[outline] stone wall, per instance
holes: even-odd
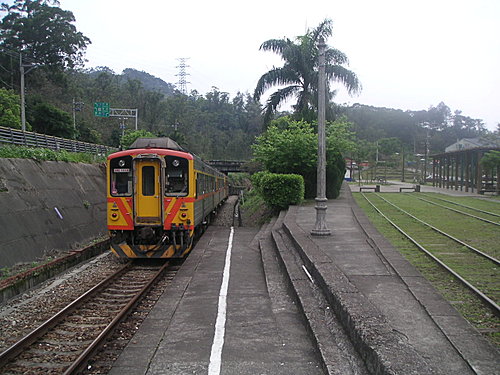
[[[0,159],[0,267],[8,267],[20,262],[32,262],[56,251],[67,251],[81,247],[93,239],[107,233],[106,218],[105,170],[103,165],[49,161],[39,162],[28,159]]]

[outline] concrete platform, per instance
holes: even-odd
[[[205,233],[174,279],[172,284],[165,292],[114,365],[110,373],[114,375],[161,374],[208,374],[209,367],[220,298],[220,292],[230,229],[212,226]],[[254,228],[235,228],[228,289],[224,339],[222,349],[220,374],[304,374],[322,374],[321,365],[313,343],[307,333],[299,312],[286,292],[281,293],[280,307],[284,310],[277,314],[268,292],[257,237],[258,230]]]
[[[464,187],[463,190],[451,188],[447,189],[445,188],[433,187],[431,182],[424,185],[420,185],[421,192],[426,193],[439,193],[448,195],[453,196],[463,196],[488,197],[492,194],[487,193],[483,195],[477,193],[476,190],[467,192],[466,192]],[[380,192],[400,192],[400,188],[404,188],[403,192],[410,192],[410,189],[416,185],[411,183],[389,180],[387,184],[379,184],[380,188]],[[347,185],[352,192],[359,192],[361,187],[366,186],[370,186],[374,187],[376,185],[367,185],[362,183],[358,183],[354,184],[352,183]]]

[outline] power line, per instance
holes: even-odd
[[[186,72],[186,68],[190,65],[186,65],[186,61],[190,58],[178,58],[179,62],[180,60],[180,64],[175,68],[179,68],[179,74],[175,75],[179,77],[179,80],[177,84],[178,87],[180,92],[186,95],[187,95],[187,83],[191,83],[186,81],[186,76],[190,74]]]
[[[18,59],[20,53],[24,53],[24,51],[20,51],[11,49],[1,45],[0,50],[0,54],[4,54],[14,58]],[[40,65],[44,64],[40,61],[34,58],[29,56],[23,55],[23,61],[30,64],[35,65]]]

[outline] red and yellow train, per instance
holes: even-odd
[[[107,223],[111,239],[111,250],[120,258],[172,258],[183,257],[191,250],[194,238],[208,222],[214,212],[228,196],[228,185],[227,176],[208,165],[195,155],[185,150],[169,138],[139,138],[127,150],[114,153],[108,156],[107,165]]]

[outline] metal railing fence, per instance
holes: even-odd
[[[11,128],[0,127],[0,143],[4,143],[32,147],[37,147],[46,148],[58,151],[61,150],[65,150],[71,152],[85,152],[97,154],[105,154],[111,151],[116,151],[116,149],[108,146],[100,145],[46,135],[33,132],[29,132]]]

